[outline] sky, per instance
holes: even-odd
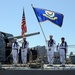
[[[31,6],[32,3],[34,7],[41,8],[57,12],[62,13],[64,16],[63,24],[62,27],[59,27],[51,22],[50,21],[42,22],[41,25],[45,34],[47,40],[49,39],[49,35],[53,35],[53,38],[56,42],[57,45],[60,41],[61,39],[61,37],[65,37],[66,42],[67,40],[68,45],[75,45],[75,36],[74,31],[75,33],[75,7],[74,9],[75,5],[75,0],[1,0],[0,3],[0,31],[2,31],[8,33],[13,34],[13,36],[16,36],[21,35],[21,24],[22,20],[23,8],[24,6],[25,13],[26,23],[27,29],[27,33],[25,34],[28,34],[36,32],[40,32],[40,35],[30,36],[32,37],[27,37],[27,41],[29,42],[29,47],[33,47],[39,45],[41,46],[46,45],[45,40],[44,38],[38,22],[34,12]]]

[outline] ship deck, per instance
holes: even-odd
[[[28,66],[30,65],[26,64],[24,67],[22,64],[17,64],[17,66],[13,66],[12,64],[4,64],[0,66],[2,67],[0,68],[7,70],[75,70],[75,64],[66,64],[65,67],[60,67],[60,65],[59,64],[55,64],[52,66],[48,66],[48,64],[42,64],[44,65],[39,68],[32,68]]]

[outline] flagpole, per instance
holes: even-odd
[[[40,22],[38,22],[40,27],[45,40],[47,46],[47,42],[45,34],[41,25]]]
[[[38,22],[40,27],[45,40],[47,47],[46,45],[47,49],[48,51],[48,47],[46,37],[44,33],[43,29],[39,21]],[[43,71],[43,59],[42,61],[43,57],[41,54],[41,68]],[[33,5],[31,3],[31,5],[33,9]],[[37,16],[36,15],[36,17],[37,17]],[[38,19],[37,18],[37,20],[38,20]]]
[[[46,37],[42,27],[40,23],[41,22],[38,22],[43,35],[46,43],[48,49],[48,47]],[[31,5],[33,9],[33,4],[31,4]],[[36,15],[36,17],[37,17],[37,16]],[[38,19],[37,18],[37,20],[38,20]]]

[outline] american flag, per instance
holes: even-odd
[[[27,30],[25,18],[24,7],[23,10],[22,21],[21,27],[22,31],[22,36],[23,38],[26,31],[27,33]]]

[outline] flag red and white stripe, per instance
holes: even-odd
[[[24,36],[27,31],[26,22],[25,17],[24,8],[23,10],[22,21],[21,27],[22,31],[22,37],[24,37]]]

